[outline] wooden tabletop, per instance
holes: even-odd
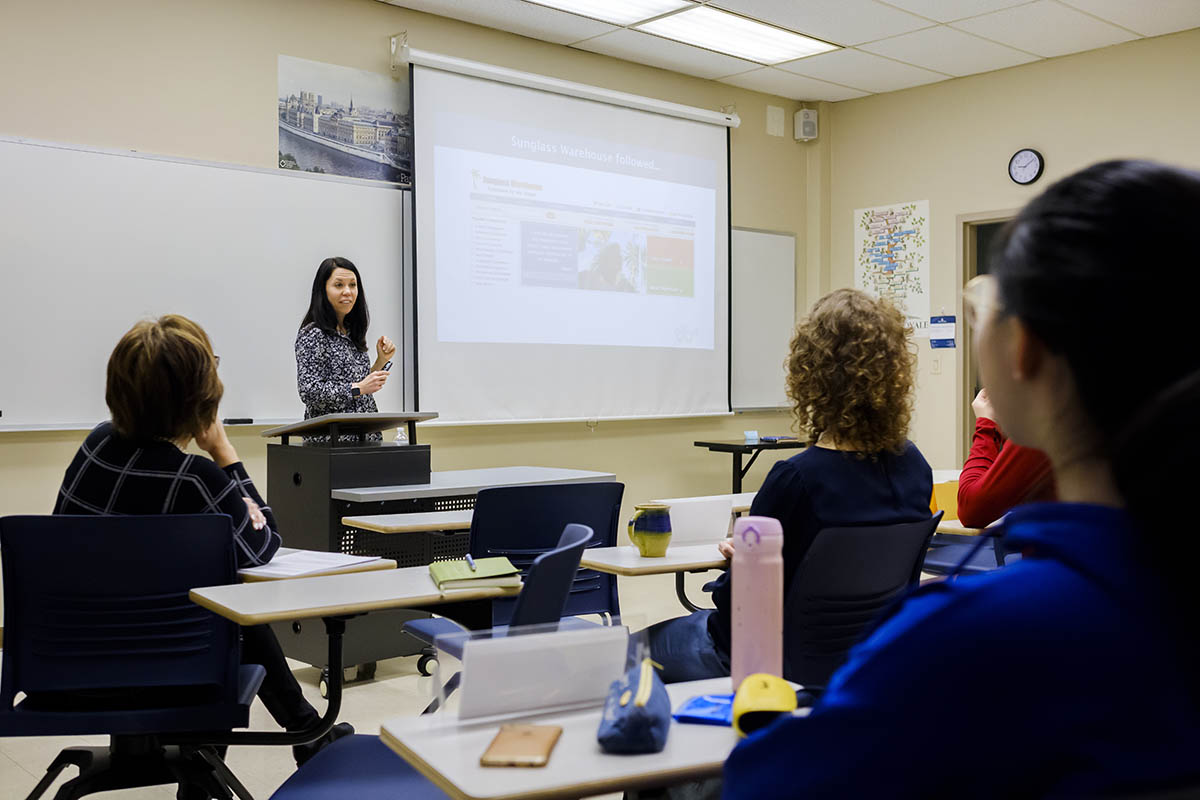
[[[482,489],[503,486],[615,481],[615,474],[592,471],[557,468],[520,466],[502,467],[431,472],[430,483],[422,484],[333,489],[330,494],[333,499],[359,503],[423,498],[427,497],[472,496]]]
[[[966,527],[960,523],[958,519],[943,519],[936,528],[936,532],[942,534],[954,534],[975,536],[982,533],[984,529]]]
[[[720,554],[715,543],[669,546],[665,557],[642,557],[633,545],[585,549],[580,562],[581,568],[588,568],[600,572],[624,576],[667,574],[722,568],[729,564]]]
[[[381,740],[455,800],[487,800],[571,798],[668,784],[720,775],[723,763],[739,739],[731,727],[672,722],[664,751],[640,755],[606,755],[597,744],[596,733],[603,706],[590,709],[559,713],[545,713],[512,721],[531,722],[561,726],[563,731],[545,767],[533,769],[480,767],[479,758],[499,729],[500,722],[459,723],[455,715],[449,712],[390,720],[382,726]],[[704,694],[733,692],[731,681],[728,677],[666,685],[673,710],[689,698]]]
[[[375,610],[419,606],[514,595],[519,594],[520,587],[499,588],[491,587],[439,591],[430,576],[428,566],[416,566],[390,570],[197,588],[188,593],[192,601],[243,626],[274,622],[361,613]]]
[[[343,517],[341,521],[343,525],[353,528],[388,534],[439,531],[466,531],[470,529],[474,509],[467,510],[351,516]]]

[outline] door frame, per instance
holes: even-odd
[[[964,463],[969,452],[974,433],[974,416],[971,406],[976,382],[977,366],[974,359],[971,332],[966,324],[961,288],[977,274],[977,226],[1009,221],[1017,215],[1019,208],[998,209],[957,215],[955,222],[957,242],[959,286],[956,295],[956,313],[960,323],[961,343],[957,356],[960,385],[960,401],[958,411],[960,464]]]

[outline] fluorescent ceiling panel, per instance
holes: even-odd
[[[872,0],[713,0],[716,6],[795,31],[847,46],[897,35],[930,26],[933,22]]]
[[[1104,47],[1138,38],[1133,33],[1051,0],[1040,1],[953,23],[952,27],[1048,58]]]
[[[628,25],[691,5],[690,0],[527,0],[530,2],[621,25]]]
[[[760,92],[786,97],[791,99],[812,101],[821,100],[833,102],[863,97],[869,93],[790,73],[771,67],[764,67],[743,74],[721,79],[721,82]]]
[[[1155,36],[1200,27],[1200,3],[1195,0],[1156,0],[1133,3],[1129,0],[1062,0],[1066,4],[1146,36]]]
[[[1019,51],[945,26],[938,26],[864,45],[858,48],[864,50],[928,69],[956,76],[963,76],[1010,67],[1038,60],[1037,56]]]
[[[778,65],[779,69],[875,93],[892,91],[944,80],[949,76],[885,58],[856,49],[848,48]]]
[[[764,64],[774,64],[836,49],[838,46],[710,7],[697,7],[637,26],[641,30],[671,39]]]
[[[613,57],[709,79],[745,72],[758,67],[755,63],[628,29],[621,29],[611,33],[576,43],[573,47]]]

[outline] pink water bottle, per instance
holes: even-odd
[[[772,517],[746,516],[736,519],[733,534],[731,636],[731,675],[735,691],[747,675],[762,673],[783,676],[783,562],[782,553],[783,535],[780,522]]]

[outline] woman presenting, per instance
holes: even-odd
[[[305,419],[332,413],[378,412],[373,395],[385,385],[396,349],[389,337],[380,336],[375,346],[377,356],[373,364],[369,359],[366,337],[369,321],[367,301],[357,267],[349,259],[334,257],[322,261],[314,278],[309,308],[302,321],[295,343],[298,394],[305,406]],[[381,439],[381,434],[375,433],[370,438]]]

